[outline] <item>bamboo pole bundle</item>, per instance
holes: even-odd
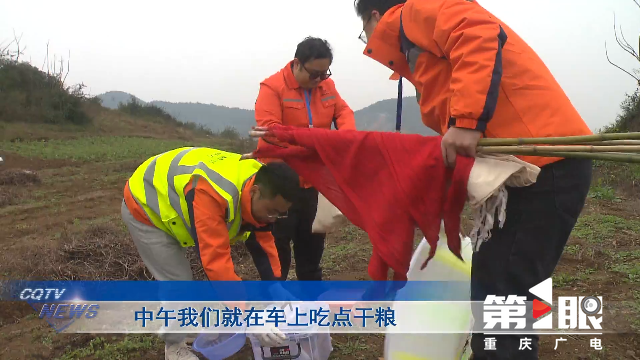
[[[477,152],[488,154],[503,154],[527,156],[574,158],[583,158],[597,160],[631,163],[640,163],[640,132],[631,132],[627,133],[605,133],[583,136],[554,137],[542,138],[490,138],[480,139],[478,143]],[[264,137],[267,128],[262,127],[255,127],[250,133],[250,137]]]
[[[598,134],[586,136],[557,137],[545,138],[530,138],[480,139],[477,150],[480,153],[508,154],[513,155],[551,157],[576,158],[632,163],[640,163],[640,131],[631,133],[605,134]]]
[[[532,146],[479,146],[477,151],[491,153],[497,153],[515,151],[523,151],[536,153],[563,152],[604,152],[617,153],[621,152],[630,153],[640,153],[640,146],[636,145],[627,145],[607,146],[585,145],[566,146],[562,145],[558,146],[542,146],[534,145]]]
[[[569,145],[586,143],[607,141],[628,140],[640,140],[640,132],[631,132],[629,133],[615,133],[611,134],[607,133],[582,136],[554,137],[542,138],[489,138],[480,140],[479,145],[485,146],[524,145],[530,144],[535,145],[540,145],[544,144],[553,145]]]

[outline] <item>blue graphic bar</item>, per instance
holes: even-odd
[[[33,303],[46,303],[78,300],[91,301],[469,301],[469,282],[385,281],[29,281],[15,280],[0,282],[0,300],[10,300],[27,301]]]

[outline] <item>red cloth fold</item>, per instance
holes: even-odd
[[[431,248],[427,262],[435,255],[441,221],[444,220],[449,249],[460,258],[460,217],[467,195],[467,181],[475,159],[458,155],[455,169],[446,168],[442,157],[440,136],[428,137],[387,132],[345,131],[334,131],[322,129],[289,127],[276,125],[270,128],[265,139],[293,145],[285,148],[271,144],[256,151],[254,155],[259,158],[277,158],[284,161],[309,182],[332,203],[354,224],[368,233],[373,249],[368,269],[368,273],[373,280],[387,280],[389,267],[394,271],[393,280],[406,280],[413,249],[413,240],[416,225],[423,232]]]

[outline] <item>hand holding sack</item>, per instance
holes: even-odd
[[[284,334],[277,328],[271,324],[265,324],[265,328],[266,332],[264,333],[257,334],[257,337],[260,342],[261,346],[266,347],[276,347],[281,346],[285,344],[287,338],[285,334]]]

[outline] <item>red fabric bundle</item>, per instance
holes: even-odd
[[[460,217],[467,195],[467,181],[474,162],[473,158],[458,156],[455,169],[446,168],[442,157],[440,136],[428,137],[394,133],[355,131],[334,131],[322,129],[290,127],[276,125],[270,128],[265,138],[270,144],[253,153],[258,158],[274,158],[283,160],[301,176],[306,179],[333,204],[355,225],[367,232],[374,248],[368,269],[370,277],[374,280],[387,280],[389,267],[394,271],[394,280],[406,280],[413,249],[413,238],[416,225],[421,229],[431,247],[429,256],[423,267],[434,255],[439,237],[440,223],[444,220],[449,249],[460,258]],[[276,142],[295,146],[283,147],[271,144]]]

